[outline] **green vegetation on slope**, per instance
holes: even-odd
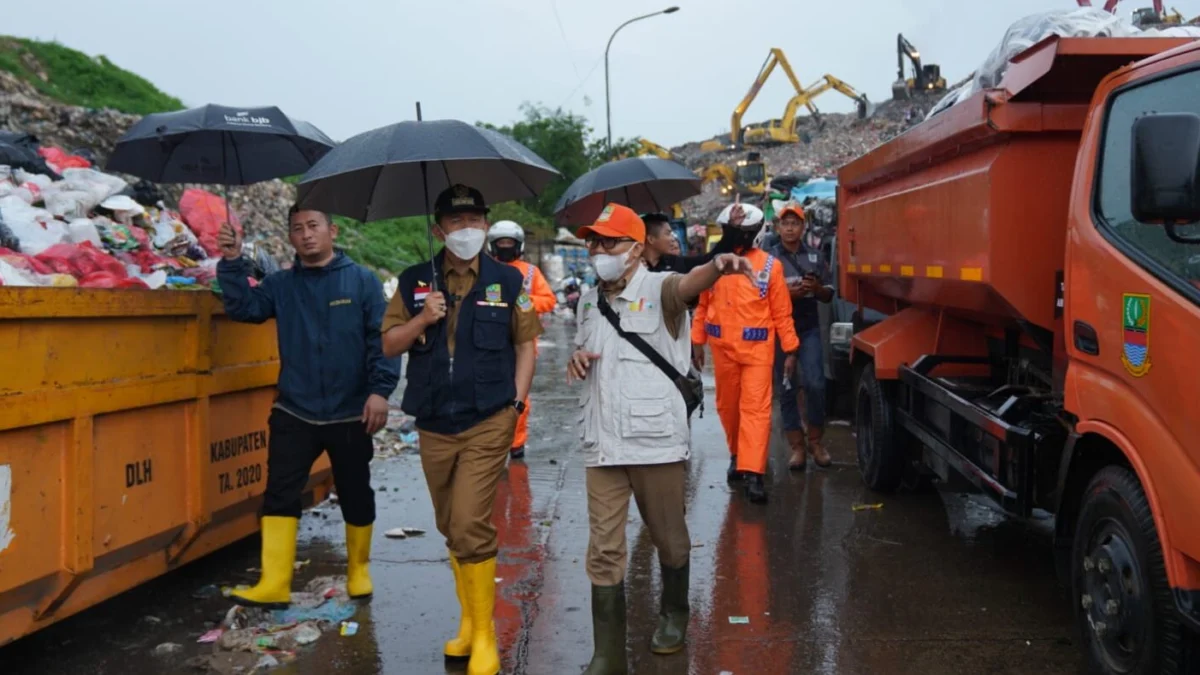
[[[92,108],[112,108],[126,113],[143,114],[183,109],[183,105],[179,100],[160,91],[145,79],[115,65],[104,56],[90,57],[80,52],[56,43],[0,36],[0,69],[10,72],[33,86],[42,93],[63,103]]]

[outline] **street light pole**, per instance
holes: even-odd
[[[605,78],[606,102],[607,148],[611,159],[612,147],[611,109],[610,92],[609,65],[609,53],[613,40],[621,29],[637,21],[660,15],[671,14],[679,10],[679,6],[672,6],[663,10],[633,18],[623,23],[612,33],[606,47],[605,54]]]

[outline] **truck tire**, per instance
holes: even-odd
[[[907,461],[905,444],[898,442],[893,413],[893,402],[884,386],[876,379],[872,365],[868,363],[861,373],[855,393],[855,417],[858,464],[863,481],[870,489],[880,492],[893,492],[900,484]]]
[[[1166,575],[1163,552],[1148,502],[1136,476],[1123,466],[1108,466],[1097,473],[1084,492],[1075,531],[1071,560],[1071,587],[1077,627],[1081,634],[1089,672],[1127,675],[1179,675],[1190,672],[1188,664],[1190,648],[1176,609]]]

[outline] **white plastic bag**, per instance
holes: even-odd
[[[67,189],[86,192],[91,196],[94,202],[90,208],[94,207],[106,199],[126,189],[127,183],[123,180],[115,176],[103,173],[94,169],[70,168],[63,171],[64,183]]]
[[[46,209],[57,218],[70,219],[83,218],[100,203],[101,199],[97,199],[94,193],[82,190],[61,189],[42,194]]]
[[[141,271],[141,267],[135,264],[126,264],[125,266],[129,276],[135,278],[142,280],[150,289],[155,290],[161,288],[166,284],[168,276],[167,272],[163,270],[157,270],[146,275]]]
[[[18,184],[32,183],[42,190],[49,188],[53,181],[49,176],[42,174],[38,174],[27,172],[22,169],[18,168],[12,174]]]
[[[21,252],[31,255],[36,255],[55,244],[65,242],[68,232],[66,224],[56,220],[46,210],[32,207],[13,194],[0,199],[0,215],[5,223],[21,243]]]
[[[78,244],[88,241],[98,248],[103,248],[103,244],[96,225],[89,218],[77,218],[68,222],[68,240],[72,243]]]

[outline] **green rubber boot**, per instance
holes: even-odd
[[[684,648],[690,615],[688,598],[689,592],[689,564],[677,568],[662,567],[662,594],[658,625],[651,642],[651,651],[656,654],[668,655],[676,653]]]
[[[594,648],[593,658],[583,675],[628,675],[626,652],[626,603],[624,582],[613,586],[592,586],[592,608]]]

